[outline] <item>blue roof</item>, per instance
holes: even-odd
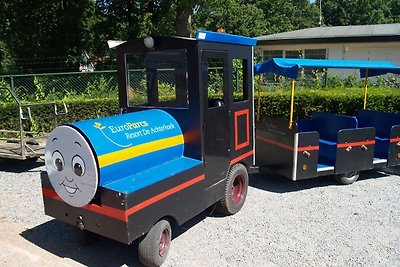
[[[225,43],[250,46],[255,46],[257,42],[257,39],[253,38],[236,35],[206,31],[202,30],[198,30],[196,34],[196,39],[199,40],[212,42]]]
[[[299,70],[303,68],[330,68],[353,69],[360,69],[360,77],[363,78],[366,76],[366,71],[368,68],[368,77],[375,76],[391,73],[400,74],[400,67],[390,62],[378,61],[341,60],[329,60],[307,59],[278,58],[277,58],[272,58],[272,59],[254,66],[254,71],[255,75],[272,72],[283,76],[295,79],[298,78]]]

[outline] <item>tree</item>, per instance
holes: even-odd
[[[362,25],[375,24],[381,24],[397,22],[399,21],[398,17],[399,5],[400,5],[398,0],[387,1],[383,0],[355,0],[351,1],[345,0],[322,0],[322,11],[324,24],[328,26]],[[319,0],[317,0],[316,5],[319,5]]]
[[[163,35],[176,35],[189,37],[191,33],[191,17],[193,13],[194,5],[195,1],[191,0],[161,0],[157,1],[129,0],[118,1],[112,0],[97,0],[97,4],[102,13],[107,17],[106,23],[109,25],[107,28],[113,36],[123,37],[123,39],[130,39],[152,34]],[[115,32],[115,29],[118,29],[119,33]]]
[[[218,28],[222,27],[226,33],[236,34],[248,36],[257,36],[262,35],[265,31],[265,26],[263,12],[253,4],[249,3],[245,3],[245,1],[231,0],[227,0],[223,3],[215,0],[209,0],[197,9],[193,17],[194,23],[196,29],[204,29],[214,31]]]
[[[398,0],[391,0],[387,2],[390,7],[391,11],[392,22],[395,23],[399,23],[400,21],[400,1]]]
[[[85,15],[85,11],[90,5],[91,1],[76,1],[68,0],[58,1],[44,0],[39,2],[31,0],[4,0],[0,6],[1,10],[0,23],[7,26],[1,32],[2,37],[4,37],[3,41],[8,49],[13,48],[9,53],[13,55],[16,66],[14,67],[25,71],[32,71],[40,69],[41,71],[56,70],[65,66],[69,55],[79,53],[82,46],[82,42],[84,31],[84,26],[87,22]]]
[[[13,71],[36,72],[70,70],[76,70],[78,61],[82,51],[87,51],[89,55],[105,58],[104,56],[112,57],[114,52],[108,49],[106,41],[110,39],[126,40],[151,35],[171,36],[176,35],[190,37],[197,28],[214,31],[219,27],[223,27],[227,33],[256,36],[317,26],[319,15],[319,2],[312,4],[307,0],[228,0],[224,1],[210,0],[158,0],[154,1],[136,0],[61,0],[57,1],[45,0],[40,1],[28,0],[2,0],[0,4],[0,61],[0,71]],[[351,25],[400,22],[400,0],[322,0],[322,12],[325,25]]]
[[[318,17],[319,12],[317,6],[312,4],[307,0],[278,0],[272,1],[258,0],[254,1],[257,7],[263,10],[266,25],[268,34],[301,29],[305,28],[314,27],[318,25]]]
[[[13,57],[9,50],[7,46],[4,42],[0,41],[0,74],[7,73],[11,71],[12,71],[13,66],[15,63],[13,59]]]
[[[191,0],[183,0],[179,1],[180,0],[176,1],[176,5],[175,9],[176,9],[175,25],[176,35],[178,36],[191,37],[192,29],[192,22],[191,22],[195,1]]]

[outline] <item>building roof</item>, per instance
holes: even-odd
[[[257,45],[277,44],[306,43],[330,43],[334,42],[338,43],[345,42],[373,42],[396,41],[400,41],[400,23],[396,24],[388,24],[366,25],[343,26],[325,27],[318,27],[280,33],[257,37],[258,42]]]

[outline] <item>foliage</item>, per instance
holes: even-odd
[[[323,24],[330,26],[353,25],[381,24],[388,23],[396,23],[400,22],[400,12],[399,8],[400,4],[398,0],[392,0],[388,1],[384,0],[355,0],[351,1],[345,0],[324,0],[322,3]],[[315,4],[319,6],[319,0]]]
[[[68,113],[58,117],[58,123],[60,124],[94,118],[114,115],[119,113],[118,98],[97,98],[95,99],[73,99],[64,101],[68,108]],[[28,131],[33,130],[38,130],[48,132],[54,128],[54,120],[53,109],[48,105],[42,106],[31,107],[32,121],[28,120],[24,121],[24,130]],[[18,107],[15,103],[12,102],[8,103],[0,103],[0,129],[18,130]],[[64,109],[59,101],[57,105],[60,111]],[[23,111],[25,116],[27,111],[24,109]]]
[[[7,45],[4,41],[0,41],[0,74],[9,72],[11,70],[13,65],[15,64],[14,59]]]
[[[363,106],[364,96],[362,88],[358,88],[338,89],[330,88],[322,90],[316,90],[310,89],[298,90],[295,95],[295,118],[299,119],[309,117],[313,111],[326,111],[340,114],[355,115]],[[271,116],[281,116],[289,118],[290,106],[290,91],[262,92],[261,103],[261,114]],[[380,110],[389,112],[400,113],[400,90],[382,89],[370,89],[367,102],[367,108],[370,109]]]
[[[255,5],[245,1],[229,0],[223,2],[215,0],[208,0],[206,5],[200,6],[197,12],[193,17],[194,25],[194,29],[202,28],[209,30],[214,31],[218,28],[222,27],[225,31],[227,33],[249,36],[258,36],[263,35],[266,31],[264,20],[265,18],[262,10]]]
[[[15,72],[19,68],[26,70],[37,69],[43,71],[50,69],[55,70],[65,64],[64,60],[71,54],[77,55],[81,52],[82,42],[84,33],[84,26],[89,18],[85,16],[87,10],[92,6],[92,1],[71,1],[69,0],[57,1],[44,0],[39,2],[30,0],[26,1],[20,1],[4,0],[0,5],[0,24],[7,27],[0,27],[0,36],[9,49],[12,47],[12,52],[15,56],[15,60],[18,65],[13,67]],[[48,59],[41,61],[35,60],[35,58]]]
[[[259,1],[254,1],[256,6],[263,11],[264,15],[264,22],[267,28],[267,33],[269,34],[300,29],[317,26],[319,10],[316,5],[310,4],[310,1],[306,0],[281,0],[269,1],[257,0]]]
[[[305,89],[297,90],[295,97],[295,118],[304,118],[311,115],[314,110],[334,112],[341,114],[354,115],[357,111],[363,107],[363,98],[364,100],[363,88],[341,88]],[[58,118],[59,124],[112,115],[119,114],[118,97],[111,98],[75,99],[68,99],[64,100],[68,108],[69,113]],[[400,113],[400,89],[382,88],[370,88],[367,103],[367,108],[397,113]],[[273,91],[262,92],[261,103],[261,110],[263,115],[289,117],[290,94],[290,90]],[[53,110],[47,106],[31,107],[33,121],[25,121],[24,126],[24,130],[39,130],[47,132],[51,130],[54,126],[53,117]],[[0,102],[0,129],[10,129],[17,130],[18,120],[18,107],[12,102]],[[171,87],[167,84],[160,84],[161,90],[167,94],[171,94]],[[130,104],[134,104],[143,100],[139,97],[130,99]],[[210,99],[219,99],[220,95],[214,93],[210,95]],[[62,110],[61,102],[58,102],[58,109]],[[257,105],[257,99],[254,104]]]
[[[115,68],[115,52],[107,47],[107,40],[111,39],[124,40],[151,35],[169,36],[173,35],[190,36],[198,29],[204,29],[214,31],[219,27],[224,28],[226,33],[238,34],[248,36],[257,36],[318,26],[319,2],[312,3],[308,0],[277,0],[273,1],[253,0],[228,0],[224,1],[210,0],[159,0],[155,1],[133,0],[82,0],[78,1],[66,0],[55,1],[47,0],[38,1],[28,0],[21,1],[3,0],[0,5],[0,73],[32,73],[70,71],[78,70],[82,52],[86,51],[95,63],[97,70]],[[325,25],[344,25],[390,23],[400,22],[400,2],[396,0],[323,0],[322,5],[322,12]]]
[[[176,96],[175,84],[171,83],[163,82],[158,81],[158,91],[159,101],[163,101],[174,100],[174,99]]]
[[[98,78],[91,82],[89,81],[87,85],[86,90],[81,93],[82,97],[85,98],[93,98],[95,97],[100,98],[105,97],[103,98],[115,97],[118,91],[118,87],[116,84],[112,84],[114,80],[113,77],[109,77],[109,79],[106,79],[105,76],[101,76]]]

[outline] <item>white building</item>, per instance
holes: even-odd
[[[400,66],[400,24],[380,24],[378,25],[344,26],[326,27],[319,27],[280,33],[263,36],[258,37],[257,47],[263,51],[263,61],[273,57],[325,59],[361,60],[382,61],[390,61]],[[334,71],[337,74],[341,72]]]

